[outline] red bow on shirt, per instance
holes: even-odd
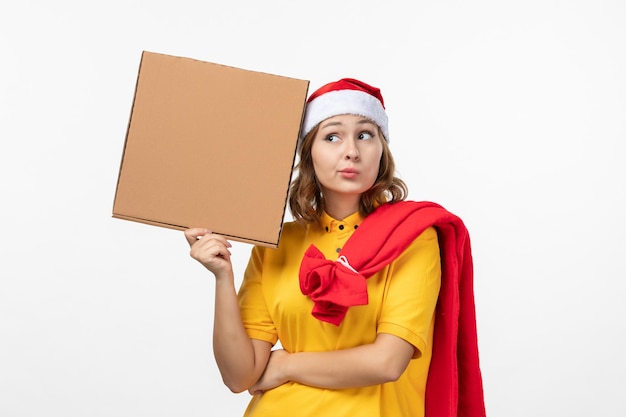
[[[317,247],[311,245],[304,255],[300,270],[300,285],[302,293],[309,296],[315,303],[311,314],[320,320],[339,325],[343,319],[349,306],[366,305],[368,301],[366,277],[352,269],[347,261],[342,256],[336,261],[327,260]]]
[[[463,242],[467,232],[461,220],[435,203],[405,201],[391,204],[383,204],[367,217],[346,243],[340,253],[337,261],[330,261],[312,244],[305,253],[300,268],[300,285],[302,293],[309,296],[315,304],[312,313],[316,318],[337,325],[341,324],[349,306],[364,305],[368,302],[365,279],[373,275],[396,258],[427,228],[431,226],[444,228],[449,234],[453,234],[457,241]],[[457,263],[457,257],[450,257],[447,261]]]
[[[405,201],[381,205],[363,221],[344,246],[337,261],[328,261],[313,244],[306,252],[300,267],[300,284],[303,294],[308,295],[314,302],[313,315],[319,319],[336,325],[340,324],[350,306],[367,304],[367,289],[365,280],[394,260],[427,228],[432,226],[437,230],[442,262],[441,287],[436,309],[432,356],[426,390],[426,417],[485,417],[485,412],[482,379],[479,364],[475,307],[473,289],[473,265],[469,236],[462,220],[436,203]]]

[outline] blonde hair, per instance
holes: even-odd
[[[298,174],[290,185],[288,201],[290,210],[295,220],[301,223],[320,223],[321,215],[325,209],[325,201],[316,178],[311,153],[312,144],[319,129],[319,125],[314,128],[303,138],[298,150],[299,161],[294,170]],[[359,205],[359,211],[362,216],[367,216],[379,205],[386,202],[396,202],[406,199],[408,192],[408,188],[404,181],[395,176],[395,163],[391,151],[379,127],[379,137],[383,145],[383,151],[381,157],[377,179],[370,189],[361,195]]]

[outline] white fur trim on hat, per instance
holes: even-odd
[[[303,138],[316,126],[322,121],[334,116],[346,114],[351,114],[365,117],[376,123],[380,128],[387,142],[389,142],[388,117],[382,104],[377,98],[365,92],[358,90],[350,90],[346,89],[327,92],[316,98],[307,104],[302,130],[301,138]]]

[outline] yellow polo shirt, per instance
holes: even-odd
[[[378,333],[389,333],[404,339],[415,347],[415,354],[404,373],[397,381],[368,387],[345,389],[322,389],[291,382],[253,397],[245,413],[247,417],[280,417],[287,416],[310,417],[382,417],[423,416],[425,387],[431,355],[435,306],[439,293],[441,273],[439,246],[436,231],[429,227],[397,259],[367,280],[369,305],[350,307],[342,323],[338,326],[318,320],[311,315],[313,302],[300,291],[298,274],[301,260],[308,247],[313,243],[329,259],[337,259],[338,252],[364,218],[356,213],[342,220],[336,220],[327,215],[322,217],[322,227],[314,223],[305,227],[292,222],[285,224],[278,249],[254,247],[239,292],[239,299],[244,325],[250,337],[275,344],[279,339],[283,348],[289,352],[326,351],[345,349],[374,342]]]

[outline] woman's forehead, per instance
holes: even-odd
[[[329,118],[320,123],[320,128],[325,128],[323,127],[342,125],[350,123],[359,124],[370,124],[376,126],[378,125],[370,119],[360,115],[346,114],[338,115]]]

